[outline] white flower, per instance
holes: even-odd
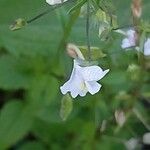
[[[132,138],[130,139],[124,143],[127,150],[132,150],[139,149],[136,147],[139,147],[138,140],[139,139]]]
[[[141,49],[137,46],[136,46],[136,39],[137,37],[136,36],[136,32],[133,30],[129,30],[126,32],[125,32],[121,30],[118,32],[117,30],[117,32],[122,34],[126,36],[126,38],[122,40],[122,41],[121,47],[124,49],[129,48],[133,46],[135,46],[135,49],[138,51]],[[143,52],[145,56],[150,56],[150,38],[148,38],[144,44],[144,52]]]
[[[143,143],[149,145],[150,145],[150,132],[148,132],[144,134],[143,139]]]
[[[96,93],[100,90],[101,86],[97,81],[103,78],[109,71],[109,69],[108,69],[104,71],[98,66],[94,65],[96,66],[81,67],[75,59],[74,61],[74,65],[72,73],[70,78],[64,85],[60,87],[62,93],[65,94],[68,92],[70,92],[71,96],[74,98],[78,96],[78,95],[83,96],[85,96],[87,93],[88,92],[92,94],[92,95]]]
[[[128,48],[134,46],[136,46],[136,32],[135,31],[130,29],[130,31],[129,29],[126,33],[126,37],[127,38],[123,39],[121,46],[123,49]]]
[[[145,43],[144,46],[144,54],[145,56],[149,56],[150,54],[150,38],[148,38]]]
[[[67,1],[68,0],[46,0],[46,2],[50,5],[60,4]]]

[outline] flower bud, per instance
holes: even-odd
[[[24,19],[20,18],[16,20],[15,21],[11,26],[10,24],[10,30],[14,31],[17,30],[18,30],[25,26],[27,23]]]
[[[78,58],[84,60],[84,57],[80,50],[76,45],[69,43],[67,46],[67,54],[71,57],[75,59]]]
[[[77,53],[76,52],[70,44],[68,44],[67,49],[67,53],[70,57],[75,58],[77,58]]]
[[[131,64],[131,66],[130,64],[127,70],[128,74],[128,77],[133,81],[139,81],[139,79],[140,81],[141,71],[139,66],[135,64]]]
[[[118,100],[122,100],[127,101],[131,99],[132,99],[131,95],[130,95],[125,91],[120,91],[116,96],[115,98]]]
[[[133,17],[138,18],[140,18],[142,13],[142,9],[141,0],[132,0],[131,8],[132,10]]]
[[[115,118],[117,123],[121,128],[123,126],[126,120],[125,113],[121,110],[116,110],[115,113]]]
[[[106,129],[107,124],[107,120],[103,120],[100,128],[100,132],[104,132]]]

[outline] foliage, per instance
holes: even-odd
[[[143,63],[139,60],[139,56],[136,51],[125,51],[121,49],[120,44],[123,37],[117,33],[111,30],[120,26],[131,24],[130,11],[130,5],[131,1],[110,0],[106,2],[106,0],[90,0],[94,10],[91,13],[91,21],[90,28],[91,44],[94,50],[99,52],[93,54],[92,58],[96,59],[103,68],[110,68],[109,74],[101,81],[103,86],[100,92],[95,95],[88,94],[86,97],[79,97],[73,100],[67,95],[63,97],[60,92],[59,88],[69,77],[72,68],[71,59],[66,55],[65,48],[67,43],[74,43],[81,46],[80,47],[85,55],[87,53],[86,48],[85,18],[86,12],[81,7],[86,5],[86,0],[80,0],[66,4],[66,5],[46,15],[42,18],[34,22],[15,32],[9,30],[10,22],[20,17],[30,19],[30,16],[35,16],[39,11],[51,7],[42,0],[8,0],[0,0],[0,12],[1,16],[0,25],[0,116],[0,150],[3,150],[11,148],[15,150],[58,150],[63,149],[74,150],[78,149],[85,150],[112,150],[117,149],[122,150],[126,149],[126,142],[132,138],[141,140],[144,133],[149,132],[150,128],[150,109],[150,62],[149,58],[141,58]],[[143,0],[143,20],[148,20],[150,3],[149,1]],[[115,115],[115,111],[122,112],[125,116],[125,120],[124,124],[120,126],[119,121],[120,114]],[[98,36],[99,27],[102,23],[105,28],[101,37]],[[143,33],[139,43],[142,50],[145,33]],[[150,25],[143,23],[140,28],[148,30]],[[101,10],[97,4],[102,7]]]

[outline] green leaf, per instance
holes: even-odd
[[[113,15],[111,16],[112,18],[112,28],[117,28],[118,26],[117,16]]]
[[[86,1],[87,0],[80,0],[76,3],[78,4],[76,4],[67,12],[71,14],[72,13],[83,6]]]
[[[46,149],[42,143],[35,141],[31,141],[33,142],[27,142],[20,146],[17,150],[46,150]]]
[[[104,54],[102,50],[97,47],[91,47],[91,58],[93,61],[97,60],[106,56],[106,54]],[[88,50],[86,46],[78,46],[82,53],[85,59],[88,60]]]
[[[39,109],[50,104],[52,100],[54,100],[57,94],[59,88],[58,85],[58,81],[54,78],[49,75],[41,75],[40,77],[40,74],[37,78],[36,76],[35,79],[33,79],[30,89],[28,93],[28,99],[30,100],[30,104],[36,107],[38,108],[36,109]]]
[[[139,52],[144,53],[144,45],[145,41],[146,33],[147,32],[143,31],[140,38],[140,42],[139,47],[140,47]]]
[[[12,145],[16,143],[16,142],[20,140],[28,133],[30,129],[32,124],[32,120],[33,120],[30,113],[31,113],[31,108],[30,110],[26,107],[24,107],[23,103],[18,101],[14,101],[7,103],[1,111],[0,116],[0,149],[2,150],[8,148]]]
[[[99,9],[96,13],[95,15],[98,21],[102,23],[109,24],[109,21],[110,19],[107,13]]]
[[[69,94],[67,94],[64,96],[63,97],[61,101],[60,118],[61,117],[63,121],[67,121],[66,120],[72,111],[73,107],[73,101]]]
[[[72,30],[72,28],[78,18],[80,13],[80,9],[77,9],[75,12],[71,13],[69,17],[68,22],[67,22],[63,32],[63,35],[58,47],[57,51],[60,52],[58,51],[62,50],[62,48],[64,48],[65,43],[70,34],[70,33]]]
[[[27,74],[23,73],[22,72],[18,70],[17,66],[20,65],[16,58],[14,57],[8,56],[10,55],[7,55],[0,57],[0,88],[5,89],[12,89],[27,88],[29,86],[30,78]]]
[[[110,36],[111,30],[110,28],[107,28],[101,33],[100,38],[103,42],[104,41],[108,40]]]

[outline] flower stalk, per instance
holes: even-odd
[[[59,4],[55,4],[55,5],[50,7],[50,8],[34,17],[28,20],[22,19],[23,18],[16,19],[14,23],[9,26],[10,30],[15,31],[20,29],[24,27],[24,26],[33,22],[46,15],[47,14],[48,14],[53,11],[71,2],[75,2],[77,0],[71,0],[67,1],[63,1],[65,2]]]
[[[90,4],[89,0],[87,0],[87,12],[86,25],[86,35],[87,41],[88,55],[88,60],[91,61],[91,55],[90,42],[90,36],[89,32],[90,24]]]
[[[43,12],[31,19],[27,21],[28,24],[42,17],[47,14],[48,14],[53,11],[71,2],[77,1],[75,0],[68,0],[70,1],[65,1],[65,2],[58,4],[53,5],[55,6],[50,7],[50,9],[47,9],[47,10]]]

